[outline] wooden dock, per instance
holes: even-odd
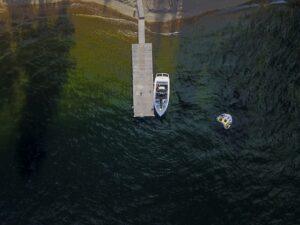
[[[145,43],[145,28],[144,13],[143,4],[142,0],[137,0],[138,17],[138,44],[132,44],[132,59],[133,81],[133,105],[134,117],[147,117],[154,116],[153,97],[153,72],[152,49],[152,43]]]
[[[140,44],[145,43],[145,23],[144,19],[139,19],[138,24],[138,40]]]

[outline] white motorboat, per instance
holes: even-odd
[[[155,78],[154,85],[154,106],[155,110],[160,117],[165,113],[168,107],[169,102],[170,88],[170,83],[169,74],[165,73],[157,73]]]

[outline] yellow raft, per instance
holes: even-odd
[[[217,121],[223,124],[223,125],[225,129],[229,129],[232,123],[232,116],[229,114],[223,113],[225,114],[222,114],[217,117]]]

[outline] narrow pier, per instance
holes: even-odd
[[[142,0],[137,0],[138,24],[138,44],[132,44],[132,59],[133,81],[133,105],[134,117],[149,117],[154,116],[153,99],[153,72],[152,49],[152,43],[145,43],[145,28],[144,11],[143,4]]]

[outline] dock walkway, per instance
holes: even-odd
[[[132,44],[132,59],[133,81],[133,105],[134,117],[147,117],[154,116],[153,99],[153,71],[152,48],[152,43],[145,43],[145,30],[144,11],[143,4],[142,0],[137,0],[138,20],[138,44]]]

